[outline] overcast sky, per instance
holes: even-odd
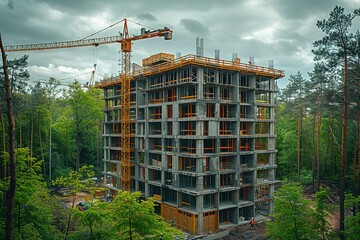
[[[172,41],[165,41],[161,38],[134,41],[133,45],[132,62],[140,64],[142,59],[158,52],[189,54],[195,54],[196,37],[205,38],[205,56],[215,57],[215,49],[220,49],[220,59],[232,60],[232,53],[237,53],[242,62],[248,62],[250,56],[254,57],[256,65],[268,66],[268,60],[273,59],[275,68],[285,71],[286,77],[277,82],[282,89],[287,84],[287,77],[300,71],[307,78],[307,72],[311,71],[313,66],[311,49],[314,41],[322,38],[322,33],[316,26],[316,20],[327,19],[331,10],[337,5],[344,7],[347,14],[360,6],[360,0],[102,0],[0,0],[0,32],[5,45],[55,42],[81,39],[102,29],[126,17],[139,24],[129,23],[129,32],[135,34],[140,32],[141,24],[154,29],[168,25],[173,27],[174,33]],[[97,64],[96,80],[101,80],[103,76],[117,75],[119,70],[119,44],[107,44],[96,48],[92,47],[73,48],[69,49],[25,52],[29,55],[29,69],[32,80],[56,78],[68,83],[76,79],[84,83],[90,79],[90,74],[94,64]],[[122,31],[123,25],[119,24],[93,37],[118,35]],[[12,59],[21,56],[26,53],[9,53],[7,58]],[[360,21],[353,24],[353,29],[360,29]]]

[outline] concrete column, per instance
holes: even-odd
[[[218,102],[216,103],[215,104],[215,118],[219,118],[220,114],[220,103]],[[215,97],[215,101],[218,101],[219,98],[217,97]],[[217,89],[218,89],[218,87],[214,87]]]
[[[268,150],[275,150],[275,138],[268,138]]]
[[[177,155],[173,155],[172,160],[172,169],[178,171],[179,169],[179,165],[178,156]]]
[[[174,173],[173,176],[173,186],[175,187],[179,187],[179,174],[178,173]]]
[[[215,187],[218,191],[220,188],[220,173],[218,172],[215,176]]]
[[[202,100],[198,100],[196,104],[196,114],[198,118],[205,118],[206,116],[206,103]]]
[[[275,119],[275,108],[271,107],[269,108],[270,112],[270,119],[273,119],[271,120]]]
[[[197,176],[196,183],[196,190],[197,192],[201,192],[203,191],[203,187],[204,181],[203,176],[199,176],[198,178]]]
[[[149,169],[145,168],[145,180],[146,178],[145,183],[145,192],[144,194],[146,198],[151,196],[149,196],[150,192],[150,188],[147,180],[148,174],[148,170]]]
[[[236,74],[232,74],[233,80],[234,85],[235,85],[233,92],[234,96],[233,95],[232,102],[240,103],[238,102],[240,102],[240,98],[239,83],[239,73],[234,73]]]
[[[240,223],[239,222],[239,211],[238,207],[234,209],[233,212],[234,216],[233,217],[233,222],[236,224]],[[233,192],[234,196],[234,203],[237,204],[238,204],[239,200],[239,190],[237,190]]]
[[[204,132],[204,122],[202,121],[197,121],[196,124],[196,136],[201,137],[199,136],[203,136]]]
[[[257,76],[253,75],[248,77],[249,81],[249,87],[251,88],[255,88],[256,86],[256,77]]]
[[[139,182],[140,172],[139,167],[137,164],[135,167],[135,191],[139,191]]]
[[[198,81],[197,90],[197,99],[203,99],[203,90],[204,92],[203,88],[204,76],[204,72],[202,67],[198,67],[197,70],[197,83]]]
[[[173,119],[176,120],[179,118],[179,105],[177,101],[175,105],[173,105]]]
[[[269,104],[275,104],[275,93],[271,93],[273,92],[269,93]]]
[[[268,158],[269,165],[273,165],[277,162],[275,160],[276,158],[276,154],[274,153],[270,153],[269,156],[269,160]]]
[[[274,197],[274,185],[272,184],[270,185],[269,186],[269,197],[272,198]],[[274,204],[273,200],[270,200],[269,203],[269,212],[272,213],[274,212]]]
[[[270,135],[274,135],[275,133],[275,123],[269,123],[270,126],[268,127],[270,127],[269,132]]]
[[[161,108],[162,110],[162,116],[161,117],[164,122],[167,118],[167,105],[166,104],[162,104]]]
[[[270,90],[276,90],[276,80],[273,80],[269,79],[269,86]]]
[[[198,214],[198,234],[202,234],[203,232],[203,195],[199,195],[201,196],[196,196],[196,211]]]
[[[164,185],[165,185],[165,174],[164,170],[161,170],[161,184]],[[162,163],[164,163],[163,161]]]
[[[203,146],[204,144],[204,140],[202,139],[197,139],[196,142],[196,155],[199,156],[203,156],[204,152]],[[197,125],[201,123],[202,122],[198,122]]]

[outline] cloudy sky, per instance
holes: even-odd
[[[220,49],[220,59],[231,60],[233,53],[237,53],[242,62],[248,62],[250,56],[254,57],[256,65],[268,66],[268,61],[272,59],[276,68],[285,71],[286,77],[278,81],[280,87],[286,87],[287,77],[301,71],[304,77],[313,69],[312,43],[324,36],[316,26],[316,20],[327,19],[331,10],[337,5],[344,7],[347,14],[360,6],[360,0],[102,0],[0,0],[0,32],[5,45],[27,44],[78,40],[99,31],[124,18],[128,18],[136,23],[129,23],[129,33],[138,34],[142,25],[154,29],[168,25],[173,27],[174,33],[172,42],[158,38],[135,41],[133,45],[132,62],[141,64],[141,59],[160,52],[185,55],[195,53],[196,36],[204,38],[205,44],[205,56],[215,57],[215,49]],[[97,64],[96,80],[101,80],[105,76],[117,75],[120,69],[119,62],[119,44],[109,44],[96,47],[87,47],[55,50],[8,53],[8,59],[20,57],[25,53],[29,55],[29,69],[32,80],[56,78],[68,83],[76,79],[84,83],[90,79],[90,74],[94,64]],[[123,24],[119,24],[93,37],[98,37],[118,35],[122,30]],[[356,21],[353,28],[360,29],[360,22]]]

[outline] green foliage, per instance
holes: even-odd
[[[325,201],[330,192],[329,189],[321,189],[316,194],[315,209],[311,203],[302,196],[302,187],[297,183],[291,183],[285,182],[281,188],[275,193],[274,214],[271,216],[275,219],[267,224],[267,229],[271,239],[292,239],[296,240],[309,239],[336,239],[335,234],[330,230],[331,226],[327,220],[329,217],[329,208]]]
[[[352,210],[353,210],[354,206],[356,210],[357,209],[356,215],[347,216],[345,220],[346,220],[345,225],[345,231],[346,239],[351,240],[356,240],[360,239],[360,196],[355,197],[350,194],[346,194],[345,203],[345,209]]]
[[[14,229],[15,239],[59,239],[61,235],[55,228],[53,211],[61,206],[55,197],[51,197],[43,180],[42,173],[41,175],[42,167],[41,169],[42,162],[30,156],[29,149],[25,148],[16,150],[17,170],[17,182],[15,198],[15,222]],[[2,179],[0,182],[0,186],[8,186],[8,179]],[[0,238],[4,236],[3,228],[0,229]],[[0,225],[3,225],[4,218],[1,218]],[[1,206],[0,211],[4,212],[3,206]]]
[[[286,113],[286,104],[279,104],[277,108],[277,136],[278,134],[277,141],[277,147],[279,152],[277,157],[278,171],[280,178],[287,178],[292,179],[296,178],[297,166],[297,154],[296,150],[297,142],[297,124],[294,118]]]
[[[111,213],[110,217],[114,223],[114,228],[116,236],[120,239],[158,239],[161,237],[164,239],[173,239],[175,235],[181,235],[181,232],[171,227],[158,215],[154,212],[155,202],[148,200],[140,200],[141,194],[140,192],[131,193],[126,191],[119,191],[113,202],[109,207]]]
[[[311,212],[309,209],[309,202],[302,197],[302,189],[300,185],[293,183],[286,183],[275,193],[276,199],[275,197],[274,208],[275,206],[273,217],[274,217],[274,221],[268,223],[267,229],[272,239],[292,239],[296,240],[307,239],[316,239],[314,230],[313,232],[309,220],[311,216]]]
[[[68,176],[62,176],[53,181],[53,185],[56,186],[60,186],[68,188],[72,195],[75,196],[77,192],[81,191],[82,190],[87,190],[91,186],[93,182],[92,178],[94,175],[94,171],[92,166],[83,165],[78,171],[71,170]]]
[[[302,169],[301,169],[300,173],[301,177],[300,179],[300,183],[304,185],[310,185],[312,182],[312,171],[310,170],[308,170],[304,168]]]
[[[71,123],[75,130],[74,134],[76,142],[76,170],[78,170],[81,164],[80,160],[83,151],[87,146],[91,146],[91,141],[87,142],[86,140],[92,139],[93,135],[99,134],[99,126],[98,122],[102,117],[103,114],[100,105],[99,106],[100,93],[98,89],[91,88],[85,93],[78,82],[74,82],[74,84],[70,85],[68,103],[71,109],[71,115],[72,123]],[[84,160],[91,159],[92,156],[88,156],[83,158]],[[90,164],[90,162],[83,162],[82,164]]]
[[[107,202],[101,203],[98,201],[93,201],[88,209],[84,211],[79,211],[77,208],[74,212],[74,218],[80,220],[77,226],[76,231],[72,233],[69,237],[69,239],[112,239],[113,235],[111,228],[111,224],[107,218],[108,214],[107,209],[109,205]]]
[[[356,240],[360,239],[360,214],[357,214],[357,215],[349,217],[346,218],[346,226],[345,231],[346,239],[349,240]]]
[[[8,71],[9,77],[11,84],[11,88],[12,92],[17,93],[24,93],[28,84],[27,82],[29,79],[30,75],[27,69],[26,69],[28,64],[27,62],[29,55],[25,55],[17,59],[16,57],[14,60],[7,60]],[[3,87],[4,81],[4,74],[2,65],[1,64],[0,71],[0,75],[1,91],[3,91],[6,89]]]
[[[328,188],[321,188],[317,193],[316,191],[315,211],[312,218],[314,222],[314,224],[312,225],[315,230],[317,235],[317,239],[324,239],[322,240],[331,239],[335,239],[336,237],[335,233],[328,230],[332,228],[331,227],[331,226],[327,219],[330,217],[329,212],[330,210],[329,205],[327,205],[325,201],[327,197],[330,193],[330,189]]]

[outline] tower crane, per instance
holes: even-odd
[[[165,40],[171,40],[173,31],[168,27],[163,28],[151,31],[144,28],[141,29],[141,34],[130,36],[128,30],[127,20],[126,18],[122,20],[124,22],[122,34],[119,36],[104,37],[98,38],[59,42],[35,44],[5,46],[5,52],[25,51],[46,50],[53,49],[70,48],[90,46],[97,46],[105,44],[120,43],[122,52],[122,73],[119,77],[121,87],[120,94],[121,132],[120,147],[121,151],[120,158],[120,188],[123,190],[130,191],[130,154],[131,150],[130,139],[131,138],[130,131],[130,82],[132,78],[130,70],[131,62],[130,58],[132,49],[132,42],[136,40],[146,39],[156,37],[164,37]]]

